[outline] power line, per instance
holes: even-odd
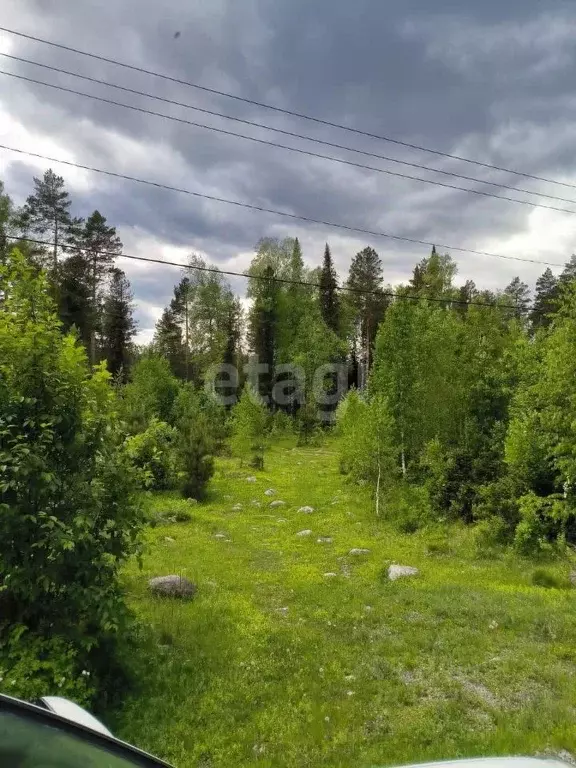
[[[429,241],[361,228],[349,225],[331,222],[256,205],[209,195],[194,191],[176,187],[115,172],[55,158],[1,144],[0,149],[76,168],[142,184],[207,200],[250,210],[267,213],[291,219],[371,236],[384,238],[419,245],[434,246],[447,251],[456,251],[469,254],[537,264],[539,265],[564,267],[563,264],[532,259],[524,257],[510,256]]]
[[[97,60],[133,71],[148,75],[209,93],[283,114],[370,138],[380,140],[400,146],[463,162],[487,169],[496,170],[534,180],[558,185],[570,188],[576,188],[576,184],[572,184],[531,174],[449,153],[382,135],[376,134],[295,111],[290,110],[232,94],[151,70],[97,54],[55,42],[8,28],[0,26],[1,31],[26,39]]]
[[[94,95],[9,72],[0,70],[0,74],[10,77],[40,85],[60,91],[88,98],[100,102],[124,108],[136,112],[161,118],[245,140],[262,145],[275,147],[310,157],[327,160],[333,162],[385,174],[398,178],[415,181],[452,190],[464,192],[488,198],[510,202],[534,208],[541,208],[563,213],[576,214],[575,210],[566,209],[544,204],[499,195],[481,190],[465,188],[456,185],[366,165],[343,159],[277,143],[216,127],[157,112]],[[567,201],[575,204],[576,201]]]
[[[216,117],[318,144],[405,166],[429,171],[441,175],[512,191],[572,204],[576,204],[575,200],[538,192],[431,167],[332,142],[257,122],[232,116],[212,110],[177,101],[82,74],[9,54],[0,52],[0,56],[15,61],[24,63],[124,92],[195,111]],[[12,73],[0,72],[3,74],[61,90],[68,90],[75,94],[97,99],[94,95],[83,93]],[[186,122],[197,127],[219,130],[210,126],[178,119],[169,115],[149,112],[151,114],[180,122]],[[110,100],[109,103],[134,109],[137,108]],[[337,162],[343,162],[340,158],[317,155]],[[367,166],[357,165],[368,170],[384,171]],[[276,146],[295,151],[293,147],[285,147],[276,143]],[[254,140],[253,138],[231,133],[245,139]]]
[[[317,283],[274,276],[255,275],[244,272],[239,272],[204,266],[185,264],[148,257],[136,256],[123,253],[119,254],[72,245],[66,245],[64,249],[79,252],[89,251],[91,255],[113,256],[115,258],[123,258],[138,261],[178,267],[187,270],[194,270],[222,275],[241,277],[263,281],[302,286],[322,289],[321,283]],[[419,296],[404,294],[398,294],[392,291],[384,291],[356,289],[342,285],[338,290],[361,295],[371,295],[379,297],[386,297],[417,301],[427,301],[441,303],[447,303],[466,306],[479,306],[495,308],[518,310],[518,305],[506,304],[495,302],[484,302],[459,300],[451,298],[442,298]],[[44,241],[23,236],[7,235],[8,239],[48,246],[54,245],[49,241]]]

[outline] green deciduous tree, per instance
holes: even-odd
[[[0,268],[0,290],[5,298],[0,314],[0,587],[0,635],[18,630],[23,654],[28,638],[62,638],[73,653],[72,671],[79,679],[82,668],[92,672],[94,683],[101,693],[122,685],[114,650],[128,631],[129,620],[119,583],[119,573],[126,559],[138,551],[142,517],[134,495],[130,467],[123,451],[123,436],[116,415],[115,394],[106,371],[98,368],[91,376],[84,351],[72,335],[62,335],[44,275],[37,275],[16,250]]]

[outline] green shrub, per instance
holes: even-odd
[[[280,437],[290,435],[294,432],[294,421],[285,411],[277,410],[270,419],[269,428],[269,434],[273,437]]]
[[[126,441],[126,450],[130,461],[137,471],[140,483],[143,488],[151,490],[167,490],[175,487],[177,480],[176,476],[175,431],[171,426],[153,417],[147,429],[143,432],[130,437]]]
[[[557,494],[546,497],[540,497],[532,493],[522,496],[519,500],[520,521],[515,529],[514,546],[520,553],[528,555],[540,552],[553,551],[564,544],[566,527],[568,524],[573,525],[574,515],[563,497]]]
[[[571,584],[569,580],[558,575],[544,568],[536,568],[532,574],[531,579],[531,583],[535,586],[547,588],[563,589],[567,589],[571,588]]]
[[[26,637],[42,642],[57,637],[75,654],[75,664],[91,673],[101,691],[119,677],[115,659],[132,622],[120,589],[119,574],[126,559],[139,552],[143,512],[137,501],[133,474],[124,449],[124,438],[116,413],[116,397],[106,370],[99,368],[91,376],[84,351],[72,335],[62,336],[44,276],[36,275],[17,253],[0,266],[0,295],[4,296],[0,319],[0,596],[0,637],[16,625],[26,631]]]
[[[474,542],[476,553],[478,557],[493,555],[495,551],[505,546],[510,540],[510,529],[505,520],[500,517],[492,516],[482,520],[474,527]]]
[[[169,363],[165,358],[154,355],[147,355],[138,361],[131,369],[130,381],[121,392],[122,398],[121,402],[122,416],[126,423],[130,432],[134,434],[145,431],[154,417],[161,422],[173,423],[173,409],[179,390],[179,382],[172,374]]]

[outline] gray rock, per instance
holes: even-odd
[[[246,478],[246,482],[253,483],[257,482],[257,478],[253,476],[250,476]]]
[[[365,548],[354,548],[349,551],[349,555],[354,556],[358,556],[370,554],[370,550]]]
[[[193,505],[198,504],[198,503],[197,499],[191,498],[187,498],[186,502]]]
[[[415,567],[405,566],[393,564],[388,569],[388,578],[392,581],[405,577],[413,576],[418,574],[419,570]]]
[[[175,539],[171,537],[167,536],[165,536],[164,539],[165,542],[170,543],[174,543],[175,541]]]
[[[242,505],[238,503],[239,504],[234,505],[232,508],[233,511],[241,511],[242,509]]]
[[[270,488],[271,489],[268,489],[264,492],[266,496],[271,496],[275,495],[276,491],[274,489]]]
[[[312,530],[306,529],[296,533],[296,536],[302,537],[306,537],[312,535]]]
[[[328,544],[332,543],[332,537],[322,536],[317,538],[317,543],[324,543]]]
[[[282,506],[283,506],[287,503],[281,500],[276,500],[272,502],[270,504],[271,509],[272,508],[276,508]]]
[[[218,533],[214,535],[214,538],[222,540],[227,539],[226,534],[222,533]]]
[[[196,586],[186,578],[178,575],[167,575],[153,578],[149,580],[148,584],[151,591],[154,595],[165,597],[177,597],[187,599],[192,599],[197,590]]]
[[[337,574],[333,572],[326,572],[328,573],[324,573],[324,577],[327,578],[336,578],[337,576]]]
[[[314,508],[310,506],[303,506],[298,509],[298,512],[306,514],[310,514],[314,512]]]

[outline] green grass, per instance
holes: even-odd
[[[113,725],[119,736],[173,762],[179,768],[233,766],[369,766],[476,755],[576,751],[576,591],[552,588],[554,583],[567,584],[569,561],[546,562],[546,578],[534,577],[535,563],[504,553],[480,560],[471,531],[459,526],[409,535],[398,533],[388,521],[376,519],[367,492],[346,483],[338,471],[337,443],[331,440],[321,447],[297,448],[286,440],[278,442],[267,456],[265,472],[239,467],[235,460],[220,460],[208,502],[189,507],[193,517],[182,523],[160,522],[148,531],[149,547],[142,572],[134,564],[126,575],[131,601],[140,616],[154,626],[160,648],[141,691],[126,703]],[[150,576],[181,573],[199,585],[195,601],[184,603],[151,599],[145,587]],[[420,576],[391,583],[385,577],[391,562],[419,567]],[[160,519],[175,507],[175,497],[157,494],[152,505]],[[350,548],[370,548],[368,556],[349,556]],[[296,511],[305,504],[316,508],[311,516]],[[274,498],[287,503],[276,510],[268,506]],[[312,529],[312,537],[296,537],[301,529]],[[263,494],[271,486],[278,492],[272,499]],[[317,543],[319,536],[332,537],[332,543]]]

